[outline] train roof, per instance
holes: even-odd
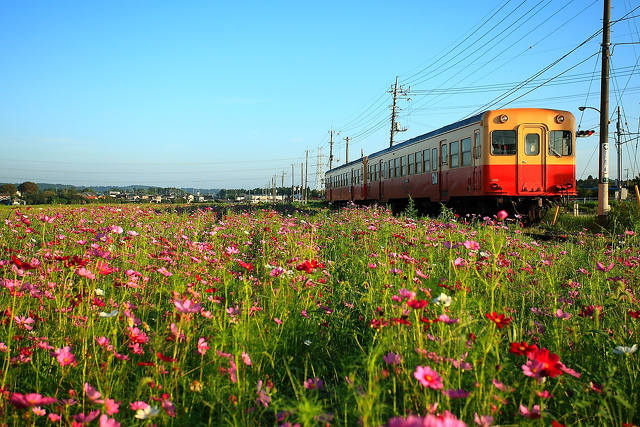
[[[413,143],[451,131],[456,129],[461,128],[473,123],[479,122],[487,111],[485,111],[476,115],[445,126],[430,132],[420,135],[388,148],[373,153],[368,156],[369,159],[376,157],[412,144]],[[334,168],[326,173],[330,172],[354,165],[362,161],[362,157],[358,159]]]

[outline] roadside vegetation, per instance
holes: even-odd
[[[1,376],[0,423],[10,425],[178,425],[415,425],[631,425],[640,423],[640,353],[640,243],[637,205],[612,205],[611,223],[597,229],[588,219],[563,214],[553,227],[547,216],[536,229],[523,228],[503,211],[490,218],[461,218],[445,209],[439,218],[420,218],[413,209],[394,217],[386,208],[350,208],[334,211],[318,206],[308,211],[261,209],[245,210],[202,208],[180,210],[143,205],[72,207],[6,207],[0,209],[0,360]]]

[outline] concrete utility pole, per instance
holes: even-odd
[[[616,143],[617,149],[617,189],[618,187],[617,199],[618,201],[622,200],[622,188],[621,184],[622,162],[622,157],[621,134],[621,121],[620,106],[618,106],[617,111],[616,137],[617,139]]]
[[[610,0],[604,0],[603,22],[602,54],[600,119],[599,158],[598,209],[598,218],[602,223],[606,218],[610,209],[608,201],[608,185],[609,175],[608,166],[609,161],[608,142],[609,75],[610,17]]]
[[[350,138],[348,137],[344,138],[344,139],[346,142],[346,148],[345,159],[345,163],[346,165],[349,161],[349,142]]]
[[[284,192],[284,177],[286,173],[283,170],[281,177],[281,188],[283,193],[282,196],[282,203],[285,203]]]
[[[393,98],[391,119],[390,142],[390,147],[393,146],[394,140],[394,136],[396,132],[403,132],[407,130],[405,127],[401,129],[396,121],[397,107],[397,102],[398,94],[402,98],[407,96],[409,92],[410,88],[405,90],[402,86],[398,87],[398,76],[396,76],[395,83],[388,92],[392,94]]]
[[[301,181],[300,188],[300,198],[301,204],[303,201],[303,194],[304,176],[304,163],[301,162],[301,178],[300,183]]]
[[[305,170],[304,189],[304,201],[306,205],[308,198],[307,187],[308,189],[308,158],[309,152],[310,151],[306,150]]]
[[[294,200],[294,164],[291,164],[292,172],[291,177],[292,175],[291,188],[291,201],[293,204]]]
[[[318,191],[322,189],[323,175],[324,171],[323,170],[323,164],[322,162],[323,158],[322,151],[322,147],[318,147],[317,155],[316,172],[315,187]]]
[[[334,133],[337,137],[342,132],[334,131],[332,128],[329,132],[330,136],[330,148],[329,165],[329,169],[332,169],[332,164],[334,156],[333,155],[333,146],[334,140],[333,142]]]

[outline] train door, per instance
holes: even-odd
[[[517,192],[521,194],[529,194],[543,191],[545,187],[544,183],[545,169],[544,155],[546,144],[546,127],[543,125],[520,125],[518,131],[517,166]]]
[[[448,163],[448,146],[446,140],[440,142],[440,149],[439,174],[439,192],[440,200],[448,200],[448,181],[447,177]]]
[[[369,180],[368,165],[368,157],[363,157],[363,165],[362,169],[363,177],[362,188],[362,192],[361,196],[363,200],[367,200],[367,188]]]
[[[378,200],[381,201],[383,200],[384,181],[386,178],[386,170],[385,170],[383,161],[382,158],[379,162],[379,177],[378,184],[379,182],[378,195]]]
[[[472,184],[472,191],[477,191],[481,189],[481,176],[482,170],[481,163],[482,151],[482,147],[480,139],[480,131],[475,129],[473,139],[472,162],[473,167]]]

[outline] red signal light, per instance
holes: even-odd
[[[594,134],[596,132],[593,130],[585,130],[581,131],[577,131],[576,133],[576,137],[588,137]]]

